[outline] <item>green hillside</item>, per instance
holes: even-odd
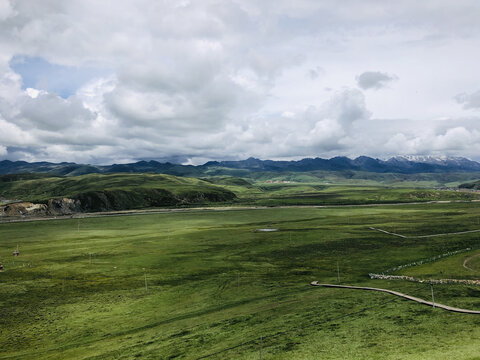
[[[459,188],[461,188],[475,190],[480,190],[480,180],[477,180],[477,181],[466,183],[462,183],[464,184],[459,185]]]
[[[344,170],[346,171],[322,171],[300,172],[251,172],[247,174],[237,175],[245,178],[253,182],[264,182],[269,180],[276,181],[288,181],[300,183],[315,183],[345,185],[356,185],[379,186],[428,188],[449,186],[447,187],[455,187],[466,182],[475,180],[480,177],[480,173],[428,173],[410,174],[388,173],[378,173]]]
[[[230,201],[235,198],[235,194],[227,189],[222,188],[201,180],[192,178],[182,178],[170,175],[148,174],[90,174],[74,177],[47,177],[34,175],[0,176],[0,197],[8,199],[18,199],[34,202],[44,202],[52,198],[69,197],[81,202],[83,210],[91,210],[95,211],[140,208],[152,206],[167,206]]]
[[[480,194],[439,190],[415,187],[409,182],[403,183],[405,187],[395,186],[387,186],[375,181],[362,181],[358,180],[330,182],[317,180],[312,175],[298,174],[272,179],[254,181],[230,176],[209,177],[200,179],[161,174],[145,173],[120,173],[116,174],[91,174],[72,177],[56,176],[48,176],[41,174],[0,175],[0,199],[19,200],[49,204],[50,208],[49,213],[67,214],[73,212],[137,209],[152,207],[163,207],[216,204],[228,204],[266,206],[305,205],[331,205],[434,201],[443,200],[471,200],[479,198]],[[69,211],[57,210],[65,205],[52,205],[50,199],[71,198],[75,203],[69,205]]]

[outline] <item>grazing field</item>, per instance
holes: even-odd
[[[403,264],[470,247],[473,251],[408,269],[427,273],[421,268],[454,260],[457,269],[465,257],[475,255],[480,247],[480,233],[472,233],[425,238],[400,238],[369,229],[373,227],[408,235],[480,229],[480,209],[476,203],[450,203],[446,204],[390,205],[363,207],[305,208],[208,211],[58,220],[0,224],[0,257],[5,269],[0,275],[0,359],[201,359],[258,359],[261,351],[262,359],[475,359],[480,345],[480,316],[447,312],[385,294],[342,289],[315,288],[309,285],[311,281],[387,288],[430,300],[431,290],[428,284],[399,281],[372,280],[367,276]],[[435,286],[435,301],[460,308],[480,310],[480,287],[451,284]],[[11,256],[18,243],[20,257]],[[280,231],[256,231],[270,228]]]
[[[407,202],[420,202],[444,200],[467,200],[480,199],[480,193],[470,192],[444,191],[425,188],[415,188],[413,182],[405,182],[403,187],[391,187],[386,183],[363,184],[360,180],[354,185],[326,185],[317,178],[315,182],[268,183],[255,181],[251,182],[244,179],[230,176],[203,178],[191,178],[160,174],[120,174],[91,174],[71,177],[53,176],[42,174],[22,174],[0,175],[0,203],[6,199],[46,203],[51,199],[56,199],[65,197],[73,199],[78,202],[77,207],[80,211],[94,212],[115,210],[142,209],[150,207],[207,206],[251,205],[268,206],[293,205],[365,204]]]
[[[399,271],[403,275],[419,277],[426,279],[480,279],[480,251],[476,249],[461,254],[449,257],[448,258],[433,262],[424,264]]]
[[[233,191],[238,197],[237,203],[245,204],[267,206],[298,205],[370,204],[391,203],[423,202],[445,200],[465,200],[480,199],[480,194],[450,191],[442,191],[430,189],[398,188],[390,188],[382,186],[354,186],[307,184],[263,184],[258,186],[244,187],[227,186],[227,189]]]

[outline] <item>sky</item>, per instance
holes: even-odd
[[[459,156],[480,160],[480,2],[476,0],[397,0],[331,0],[261,0],[196,0],[101,0],[0,0],[0,159],[104,164],[153,159],[188,164],[201,164],[210,160],[235,160],[253,157],[264,159],[298,159],[306,157],[367,156],[383,158],[399,155]]]

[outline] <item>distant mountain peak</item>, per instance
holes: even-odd
[[[414,162],[428,162],[449,161],[455,161],[464,160],[471,161],[471,160],[463,157],[451,156],[442,155],[438,156],[430,155],[399,155],[389,158],[391,159],[406,160]]]
[[[125,172],[136,173],[149,172],[162,173],[180,176],[203,176],[207,173],[214,174],[222,168],[233,169],[240,171],[269,172],[292,172],[327,171],[360,171],[378,173],[400,173],[404,174],[444,172],[480,172],[480,163],[461,157],[424,155],[426,156],[399,155],[383,160],[366,156],[360,156],[354,159],[343,156],[339,156],[328,159],[318,158],[306,158],[296,161],[286,161],[264,160],[252,157],[245,160],[233,161],[210,161],[200,166],[174,164],[169,162],[163,163],[153,160],[142,160],[135,163],[104,165],[89,165],[70,163],[54,163],[42,162],[30,163],[23,161],[0,161],[0,174],[29,173],[48,173],[54,175],[61,175],[72,176],[90,173],[102,173]]]

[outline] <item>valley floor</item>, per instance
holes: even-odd
[[[472,250],[436,261],[403,269],[394,273],[427,276],[441,274],[476,277],[480,264],[475,257],[467,263],[474,271],[462,267],[464,259],[473,257],[480,248],[478,233],[418,238],[412,236],[469,231],[479,228],[480,209],[475,202],[453,202],[370,206],[258,208],[232,211],[193,209],[127,216],[112,216],[0,224],[0,259],[5,269],[0,274],[0,359],[201,359],[258,359],[261,350],[262,359],[471,359],[477,356],[480,345],[479,315],[452,313],[381,293],[311,287],[312,282],[385,288],[428,300],[432,296],[429,284],[404,281],[372,280],[368,274],[467,248]],[[435,301],[453,307],[480,310],[480,288],[471,284],[435,284]],[[403,238],[370,230],[369,226],[408,236]],[[21,256],[11,256],[18,244]],[[265,228],[280,229],[274,232],[256,231]]]

